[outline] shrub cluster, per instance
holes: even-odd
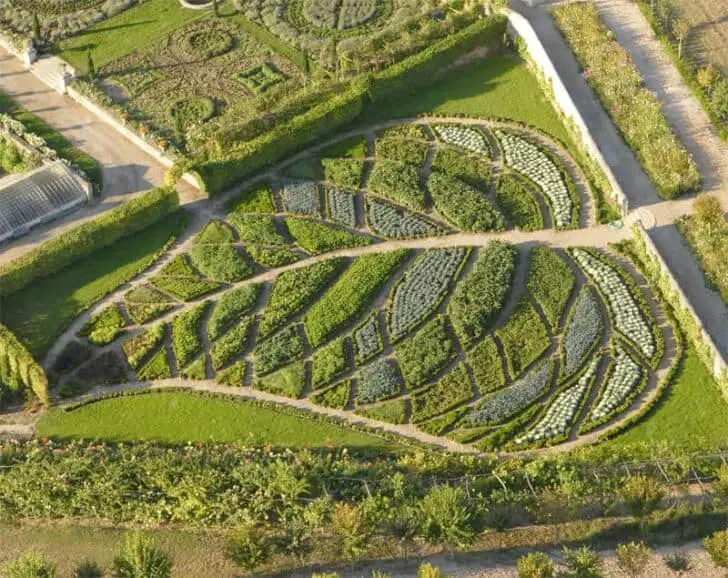
[[[0,394],[5,387],[13,391],[24,391],[31,392],[44,404],[48,405],[48,380],[43,369],[33,358],[22,344],[8,328],[0,323]]]

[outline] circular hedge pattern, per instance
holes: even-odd
[[[170,116],[174,119],[180,115],[184,126],[196,123],[201,123],[207,121],[215,114],[216,110],[215,103],[209,97],[199,96],[196,96],[176,101],[170,108]]]
[[[191,54],[202,59],[207,59],[224,54],[232,49],[234,42],[232,36],[223,30],[217,29],[204,29],[202,30],[196,30],[187,35],[184,42],[184,46],[186,51]]]
[[[305,19],[316,27],[333,30],[345,30],[363,25],[375,16],[378,8],[378,0],[304,0],[303,4],[302,13]]]

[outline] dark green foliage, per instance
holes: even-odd
[[[307,252],[315,255],[334,250],[369,245],[373,243],[374,239],[370,237],[352,233],[328,224],[292,217],[286,218],[286,224],[295,243]]]
[[[251,259],[263,267],[274,269],[288,265],[297,262],[300,258],[298,254],[292,250],[286,247],[271,247],[249,246],[245,248]]]
[[[214,309],[208,320],[207,327],[208,335],[209,339],[214,341],[224,333],[228,328],[253,310],[261,290],[262,286],[258,284],[247,284],[240,287],[232,289],[224,293],[214,306]]]
[[[235,236],[232,230],[224,223],[217,221],[210,221],[198,235],[195,240],[195,242],[200,244],[223,243],[231,243],[235,241]]]
[[[451,224],[464,231],[499,231],[505,229],[505,224],[501,215],[484,195],[484,194],[459,180],[440,173],[431,173],[428,183],[428,189],[436,208]]]
[[[429,150],[429,146],[425,143],[413,141],[385,138],[377,141],[375,147],[375,153],[377,158],[400,162],[417,166],[423,165]]]
[[[142,381],[152,381],[171,378],[172,375],[167,356],[167,350],[163,347],[143,366],[141,370],[137,372],[137,380]]]
[[[365,255],[359,257],[319,301],[312,306],[304,318],[304,327],[311,346],[316,347],[352,320],[362,314],[370,304],[378,292],[398,267],[408,253],[405,249],[388,253]]]
[[[541,308],[552,329],[556,329],[574,287],[575,279],[572,269],[564,259],[560,257],[556,251],[547,247],[536,247],[532,253],[531,262],[527,284],[529,290]]]
[[[513,379],[517,377],[547,350],[550,345],[548,332],[534,306],[528,300],[522,300],[509,320],[506,325],[496,331],[496,335],[502,343],[510,374]]]
[[[178,193],[173,189],[157,188],[103,214],[102,216],[71,229],[45,243],[7,264],[0,267],[0,297],[7,297],[38,279],[49,276],[109,245],[120,239],[134,234],[154,224],[163,217],[177,210],[179,203]]]
[[[255,362],[254,365],[255,371],[258,376],[263,376],[276,370],[291,361],[300,358],[303,353],[303,344],[299,329],[296,325],[287,328],[279,332],[269,339],[257,345],[254,351]]]
[[[282,170],[282,174],[287,177],[294,179],[317,181],[322,179],[322,173],[321,168],[314,159],[305,158],[288,166]]]
[[[203,302],[176,316],[172,322],[172,329],[171,333],[172,341],[172,349],[179,369],[183,367],[187,364],[202,351],[202,341],[201,337],[203,317],[209,306],[209,302]]]
[[[363,161],[353,159],[341,158],[329,159],[331,158],[325,158],[321,160],[325,176],[327,182],[340,187],[351,189],[356,189],[360,188],[365,165]]]
[[[245,279],[253,274],[253,268],[240,254],[234,245],[226,244],[211,244],[209,245],[196,245],[191,249],[190,254],[192,262],[197,269],[207,277],[224,282],[233,282]]]
[[[419,171],[416,167],[392,161],[382,160],[376,162],[367,182],[367,188],[376,194],[386,198],[398,204],[412,209],[421,210],[425,209],[425,194],[420,185]]]
[[[218,370],[228,363],[233,358],[244,353],[247,347],[249,334],[253,321],[252,317],[242,318],[239,324],[231,329],[217,341],[213,343],[210,349],[210,355],[212,362],[213,369]]]
[[[343,268],[345,263],[343,259],[331,259],[303,267],[283,272],[276,279],[273,285],[267,306],[262,316],[259,327],[259,339],[265,337],[284,325],[290,318],[315,299],[328,283],[330,283]]]
[[[91,350],[87,345],[77,341],[70,341],[56,359],[53,365],[53,372],[59,374],[70,373],[82,363],[89,359],[91,355]],[[0,379],[6,386],[10,387],[13,382],[11,379],[4,381]],[[0,377],[4,377],[1,372]],[[0,336],[2,335],[0,329]]]
[[[87,322],[78,333],[79,336],[87,337],[90,344],[97,346],[104,346],[111,343],[122,333],[122,329],[126,324],[117,304],[113,304],[102,311]]]
[[[476,261],[470,273],[458,282],[448,307],[448,311],[452,325],[463,346],[468,348],[484,335],[503,306],[510,291],[516,266],[517,251],[514,247],[499,241],[493,241],[486,247],[480,250]]]
[[[488,336],[471,350],[467,354],[467,361],[472,371],[473,377],[480,393],[485,394],[497,390],[504,386],[506,382],[501,361],[496,344],[492,337]]]
[[[327,407],[338,409],[344,409],[347,405],[349,400],[351,387],[351,380],[346,380],[330,388],[312,396],[314,403]]]
[[[490,182],[491,172],[489,165],[474,157],[467,156],[450,149],[441,148],[437,150],[432,163],[431,169],[462,181],[474,187],[483,191],[487,191]]]
[[[162,276],[189,277],[199,277],[199,274],[193,269],[185,255],[180,254],[173,257],[168,264],[163,267],[159,274]]]
[[[496,201],[510,223],[515,227],[524,231],[535,231],[543,228],[544,224],[539,204],[534,195],[519,179],[507,174],[500,177],[496,185]]]
[[[354,158],[364,158],[367,156],[366,145],[366,138],[363,136],[353,136],[333,144],[327,147],[320,152],[321,157]]]
[[[305,388],[305,365],[301,360],[288,365],[277,371],[259,379],[255,385],[256,388],[274,394],[294,398],[300,398]]]
[[[268,216],[252,214],[243,214],[231,213],[228,218],[238,232],[239,237],[242,242],[258,243],[269,245],[285,245],[287,242],[276,226],[276,222],[272,217]]]
[[[412,422],[420,422],[445,412],[473,398],[473,390],[467,372],[463,363],[459,363],[447,374],[433,386],[425,390],[416,392],[412,396]]]
[[[230,209],[235,213],[241,214],[250,213],[257,213],[268,214],[276,212],[271,188],[267,185],[257,185],[253,188],[249,189],[244,192],[230,204]]]
[[[360,371],[358,383],[356,399],[357,403],[371,403],[396,396],[400,393],[403,383],[401,373],[397,364],[393,359],[381,358],[366,366]]]
[[[345,339],[343,337],[335,340],[318,350],[312,355],[311,372],[312,389],[319,389],[327,385],[332,382],[334,378],[342,374],[348,367]]]
[[[76,375],[78,379],[89,385],[116,385],[127,381],[127,366],[114,351],[108,351],[81,367]]]
[[[397,399],[368,407],[362,407],[356,410],[356,414],[387,423],[398,424],[404,424],[406,421],[406,401],[401,399]]]
[[[420,387],[430,381],[434,375],[455,358],[457,354],[443,317],[439,316],[428,323],[414,335],[410,338],[398,344],[395,349],[398,361],[408,388]]]

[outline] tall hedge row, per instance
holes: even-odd
[[[29,285],[33,281],[56,273],[73,263],[123,238],[145,229],[163,217],[177,210],[179,206],[179,198],[176,190],[162,187],[150,191],[105,213],[100,217],[82,224],[62,234],[0,268],[0,297],[6,297]]]
[[[410,93],[436,81],[439,72],[459,57],[478,46],[499,44],[505,33],[507,20],[503,15],[498,15],[480,21],[385,70],[371,77],[358,77],[351,82],[348,90],[327,100],[288,122],[278,125],[266,133],[243,144],[226,157],[205,162],[193,168],[202,186],[210,196],[218,193],[260,170],[332,133],[337,129],[353,121],[360,115],[366,104],[383,102]]]
[[[48,405],[48,382],[47,377],[43,369],[35,360],[10,330],[0,323],[0,394],[6,388],[12,391],[30,390],[44,405]]]

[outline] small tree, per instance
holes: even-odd
[[[631,477],[624,483],[620,493],[630,513],[641,522],[655,510],[664,496],[664,490],[660,483],[656,480],[643,475]]]
[[[688,557],[682,553],[678,552],[671,555],[665,556],[664,559],[665,563],[671,570],[679,575],[690,570],[691,565]]]
[[[96,562],[86,559],[84,559],[76,568],[73,573],[73,578],[101,578],[103,574],[102,570]]]
[[[96,78],[96,72],[94,63],[92,55],[90,49],[87,54],[87,71],[88,77],[92,80]]]
[[[555,575],[555,567],[553,562],[547,554],[540,552],[532,552],[518,559],[516,568],[518,573],[519,578],[553,578]]]
[[[710,555],[712,560],[715,565],[721,568],[728,568],[728,530],[722,530],[724,531],[719,531],[704,540],[704,546]]]
[[[571,578],[601,578],[604,576],[603,563],[598,554],[591,548],[585,545],[577,549],[572,550],[567,547],[563,548],[564,563],[569,571],[567,575]]]
[[[120,578],[170,578],[172,565],[171,560],[167,553],[157,548],[152,540],[137,533],[126,536],[113,562],[113,567],[115,575]]]
[[[713,64],[708,64],[708,65],[699,69],[696,74],[696,80],[699,85],[702,89],[706,90],[710,89],[718,76],[716,68]]]
[[[675,36],[678,41],[678,59],[681,60],[682,58],[682,52],[684,41],[687,37],[689,33],[691,28],[689,22],[682,18],[678,18],[673,21],[672,26],[673,32]]]
[[[368,524],[360,508],[354,505],[343,503],[337,503],[331,517],[331,525],[337,549],[345,558],[352,562],[361,558],[368,549],[370,539],[374,532],[375,528]]]
[[[470,507],[466,502],[464,493],[461,488],[453,488],[449,486],[439,486],[434,488],[425,496],[420,504],[423,519],[421,531],[423,536],[427,542],[437,545],[445,545],[451,549],[461,549],[471,544],[476,536],[473,526],[473,513]]]
[[[652,550],[643,542],[630,542],[630,543],[618,545],[616,549],[616,556],[619,567],[630,576],[635,577],[643,574],[652,556]]]
[[[48,562],[42,554],[31,551],[27,551],[15,560],[10,562],[5,566],[3,575],[7,578],[54,578],[56,575],[56,565]]]
[[[237,565],[248,570],[253,570],[268,561],[271,553],[269,541],[260,529],[253,523],[247,523],[238,527],[234,533],[229,537],[226,546],[225,553],[227,558]]]
[[[32,38],[35,43],[40,43],[42,39],[42,32],[39,17],[37,13],[33,14],[32,31]]]

